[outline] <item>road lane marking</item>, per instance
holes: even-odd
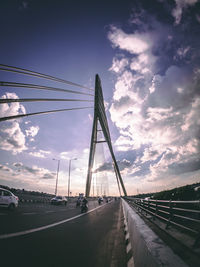
[[[25,235],[40,231],[45,230],[49,228],[55,227],[56,226],[73,220],[86,215],[104,206],[110,203],[106,203],[104,204],[99,206],[93,209],[88,211],[88,212],[80,214],[71,218],[66,219],[55,223],[40,227],[27,230],[14,233],[0,235],[0,239],[6,239],[19,236]]]
[[[45,211],[45,213],[52,213],[56,211],[54,211]]]

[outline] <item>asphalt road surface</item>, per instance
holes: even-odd
[[[125,242],[123,230],[123,219],[122,208],[119,200],[101,204],[100,207],[96,201],[89,202],[89,211],[81,215],[80,208],[76,208],[74,203],[70,203],[65,206],[53,206],[49,204],[40,204],[26,203],[20,204],[17,210],[13,212],[2,209],[0,211],[0,266],[19,267],[28,266],[41,267],[66,267],[123,267],[127,266],[126,262],[127,260]]]

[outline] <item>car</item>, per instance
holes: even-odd
[[[18,207],[18,203],[19,201],[18,197],[13,194],[13,193],[6,189],[2,188],[0,188],[0,207],[7,208],[11,210],[13,210]]]
[[[62,205],[62,204],[66,205],[67,203],[67,198],[63,196],[54,196],[56,197],[52,198],[50,202],[52,203],[50,204],[58,205]]]

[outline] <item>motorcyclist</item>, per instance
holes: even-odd
[[[84,197],[82,201],[82,203],[86,205],[88,202],[88,200]]]
[[[88,209],[88,204],[87,206],[88,201],[85,197],[82,199],[81,208],[81,212],[85,212],[84,211],[86,212]]]
[[[99,197],[98,200],[99,205],[100,205],[102,200],[101,201],[101,197]]]

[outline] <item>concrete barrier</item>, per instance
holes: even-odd
[[[179,256],[174,253],[171,248],[166,245],[145,223],[134,210],[130,207],[126,201],[122,199],[122,203],[125,220],[127,227],[128,232],[132,251],[133,258],[131,266],[138,267],[158,267],[162,266],[171,267],[189,267],[182,260]]]

